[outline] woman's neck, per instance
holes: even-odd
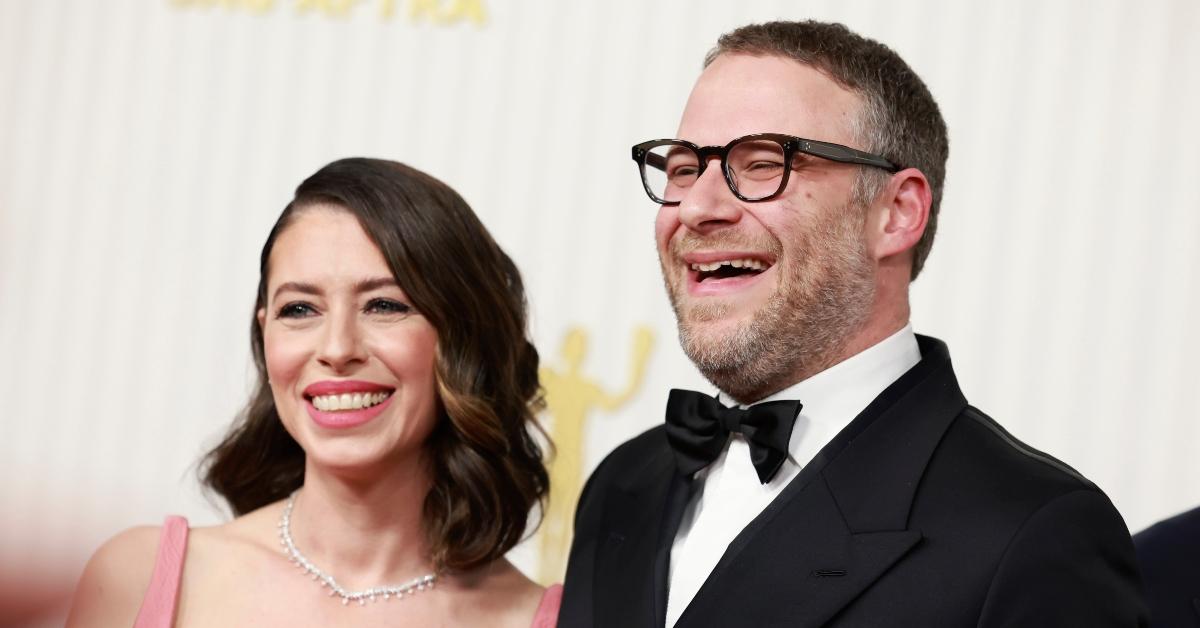
[[[431,484],[427,468],[421,460],[409,464],[402,464],[386,473],[374,474],[370,480],[349,476],[308,463],[303,487],[296,497],[289,526],[295,546],[315,565],[349,590],[401,583],[433,571],[422,524],[422,508]]]

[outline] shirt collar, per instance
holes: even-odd
[[[861,352],[821,372],[752,404],[738,404],[722,391],[717,397],[723,405],[741,407],[779,400],[800,400],[803,406],[799,416],[806,420],[803,429],[794,429],[788,448],[794,459],[805,434],[812,431],[812,425],[824,428],[817,431],[831,437],[839,432],[891,384],[920,361],[922,357],[910,322],[890,336]]]

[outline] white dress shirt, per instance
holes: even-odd
[[[888,338],[832,367],[756,403],[798,399],[803,404],[790,437],[788,457],[770,482],[762,485],[751,462],[747,441],[741,434],[733,434],[725,448],[712,464],[696,473],[697,491],[687,506],[674,540],[670,557],[666,626],[674,626],[733,540],[798,474],[832,438],[844,428],[884,390],[922,358],[910,323]],[[717,398],[726,406],[740,405],[722,393]]]

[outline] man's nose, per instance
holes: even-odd
[[[328,314],[326,327],[317,356],[318,361],[336,372],[344,372],[366,361],[362,333],[356,311],[332,312]]]
[[[743,210],[741,201],[734,196],[726,181],[719,161],[714,157],[680,201],[678,214],[680,222],[695,232],[704,233],[734,224],[742,217]]]

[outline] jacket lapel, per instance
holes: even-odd
[[[691,482],[678,475],[669,450],[665,450],[636,474],[638,482],[621,487],[609,495],[605,510],[608,514],[603,535],[604,539],[596,557],[595,626],[662,626],[664,621],[668,563],[671,545],[690,494]]]
[[[823,482],[814,482],[788,503],[775,520],[744,546],[736,559],[726,562],[704,585],[677,624],[679,628],[721,625],[771,626],[782,625],[811,628],[821,626],[905,555],[922,538],[918,530],[850,533],[838,512],[832,495]]]
[[[678,622],[679,628],[729,624],[815,627],[823,625],[919,544],[921,531],[908,529],[907,517],[922,473],[944,432],[966,404],[955,380],[944,343],[919,336],[923,360],[880,395],[812,460],[768,507],[735,538]],[[730,604],[729,600],[748,600],[741,604]]]

